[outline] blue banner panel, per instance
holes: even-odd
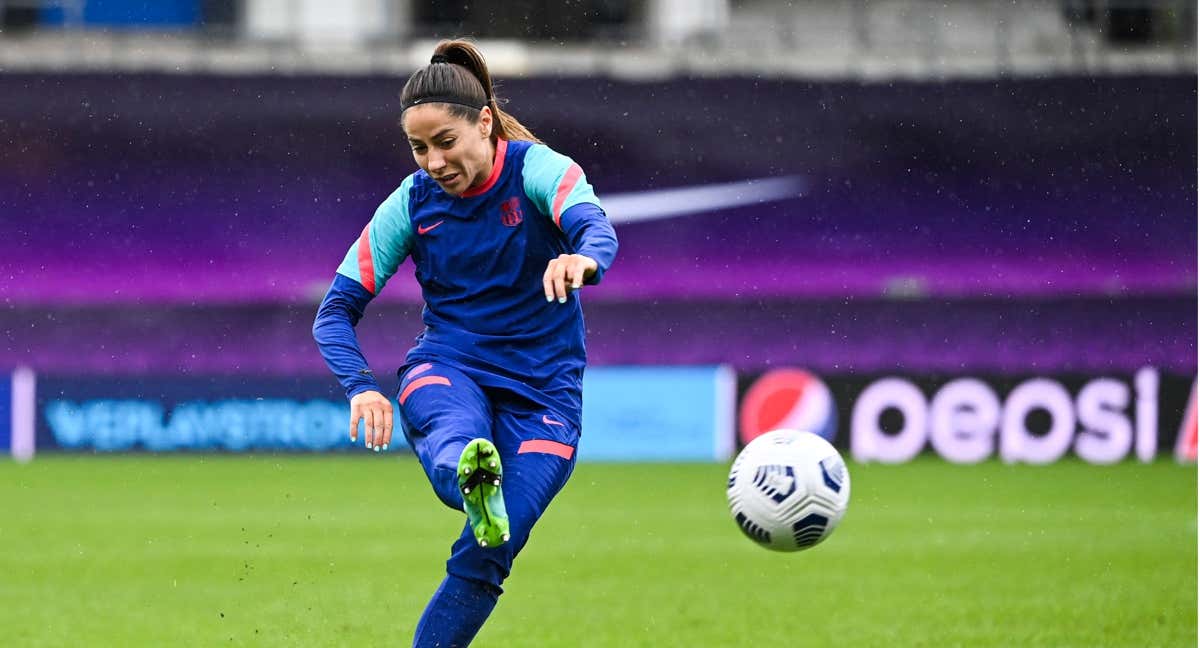
[[[113,452],[126,451],[251,451],[274,450],[324,451],[349,449],[348,429],[349,408],[336,381],[322,378],[204,377],[41,377],[37,388],[37,449]],[[729,459],[734,447],[733,417],[737,381],[731,369],[720,367],[657,368],[651,367],[607,367],[588,370],[585,380],[584,430],[579,450],[580,460],[651,461],[708,461]],[[398,428],[392,441],[393,449],[409,449]]]
[[[583,434],[579,446],[580,461],[606,460],[617,461],[708,461],[728,459],[732,455],[733,437],[732,411],[737,381],[732,371],[724,367],[602,367],[587,370],[584,382]]]
[[[0,376],[0,454],[6,454],[10,451],[12,443],[12,398],[11,375],[6,373]]]
[[[351,448],[348,436],[349,406],[336,382],[331,379],[239,377],[109,377],[67,378],[43,377],[39,382],[37,405],[37,445],[39,450],[50,449],[101,451],[167,451],[190,450],[225,451],[278,450],[319,451]],[[408,447],[398,430],[392,445],[397,449]]]

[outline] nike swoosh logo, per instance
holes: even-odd
[[[542,420],[543,424],[565,427],[564,423],[551,419],[547,415],[543,415]]]
[[[608,195],[602,200],[604,210],[613,224],[658,220],[698,213],[714,212],[718,210],[803,197],[808,192],[809,182],[805,176],[789,176],[753,179],[734,182],[642,191]]]
[[[424,235],[443,224],[445,221],[443,220],[428,226],[418,226],[418,232],[420,235]]]

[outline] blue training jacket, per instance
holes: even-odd
[[[615,233],[578,164],[544,145],[499,139],[491,176],[484,184],[457,197],[446,193],[423,169],[411,174],[381,205],[347,253],[318,311],[312,331],[323,357],[345,389],[348,398],[367,390],[381,390],[359,347],[353,330],[369,302],[380,292],[405,258],[412,257],[425,302],[424,329],[404,362],[449,361],[465,371],[481,386],[507,389],[564,415],[579,429],[582,377],[586,359],[583,318],[577,291],[563,304],[545,300],[542,278],[548,262],[562,253],[578,253],[595,259],[599,270],[588,283],[598,283],[618,251]]]

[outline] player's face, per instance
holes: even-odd
[[[460,195],[472,187],[485,183],[492,171],[493,149],[490,139],[492,116],[489,107],[483,107],[478,122],[472,123],[465,118],[453,116],[443,105],[431,104],[412,107],[404,112],[403,125],[417,164],[433,178],[449,194]]]

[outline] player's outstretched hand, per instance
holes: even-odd
[[[393,407],[390,399],[379,392],[371,390],[359,393],[352,397],[351,401],[350,426],[350,438],[353,443],[357,443],[358,424],[360,420],[365,422],[365,446],[376,451],[386,450],[391,440],[393,429]]]
[[[561,254],[549,262],[543,279],[545,295],[548,302],[556,299],[560,303],[565,303],[569,292],[580,289],[584,283],[597,273],[598,264],[594,259],[580,254]]]

